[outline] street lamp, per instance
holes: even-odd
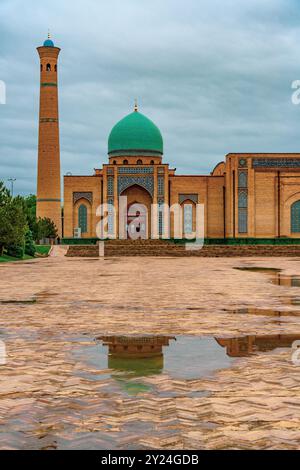
[[[9,178],[8,180],[11,184],[11,195],[13,198],[14,190],[14,183],[16,180],[16,178]]]

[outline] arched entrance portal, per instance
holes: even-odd
[[[151,209],[152,199],[147,190],[138,185],[133,185],[122,192],[121,196],[127,196],[127,212],[125,215],[124,225],[126,228],[128,238],[135,239],[146,239],[151,237]]]

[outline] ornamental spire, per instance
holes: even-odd
[[[135,103],[134,110],[136,112],[138,112],[138,104],[137,99],[135,99]]]

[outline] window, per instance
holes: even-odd
[[[238,175],[238,184],[239,188],[247,188],[247,172],[245,171],[240,171]]]
[[[154,165],[154,160],[151,160],[150,164],[153,165]]]
[[[141,159],[140,159],[138,160],[137,161],[137,165],[142,165],[142,163],[143,163]]]
[[[81,227],[81,233],[87,233],[87,207],[83,204],[79,206],[78,213],[78,225],[80,229]]]
[[[107,192],[108,196],[113,196],[114,194],[114,177],[112,176],[108,176],[107,181]]]
[[[248,197],[247,190],[243,189],[239,189],[238,198],[238,232],[243,234],[248,232],[248,213],[247,215],[248,207]]]
[[[238,202],[238,207],[241,208],[246,209],[248,206],[248,196],[246,191],[239,191]]]
[[[158,176],[158,194],[161,196],[165,195],[164,194],[164,188],[165,190],[164,181],[164,176]]]
[[[51,71],[51,64],[48,63],[46,67],[47,72],[48,71]]]
[[[128,160],[124,160],[123,163],[124,165],[128,165]]]
[[[291,205],[291,232],[294,233],[300,233],[300,200],[298,200]]]
[[[184,207],[184,234],[191,234],[193,231],[193,208],[192,204],[185,204]]]
[[[41,73],[43,70],[43,65],[41,63]]]
[[[240,234],[247,233],[248,231],[248,222],[247,213],[247,209],[240,208],[238,212],[238,231]]]
[[[55,67],[54,68],[56,73],[57,71],[57,65],[55,63]]]
[[[158,203],[158,232],[159,236],[161,236],[163,235],[164,225],[164,202],[163,200],[159,200]]]
[[[114,160],[113,163],[115,166],[117,164],[116,160]]]

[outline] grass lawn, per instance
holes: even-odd
[[[25,254],[22,260],[18,258],[12,257],[5,254],[4,253],[1,257],[0,255],[0,263],[9,262],[19,261],[33,259],[33,257]],[[49,252],[51,247],[50,245],[37,245],[36,248],[36,252],[40,254],[45,256],[48,255]]]
[[[36,245],[36,252],[41,255],[46,255],[44,256],[48,255],[51,247],[50,245]]]
[[[0,263],[6,262],[19,261],[20,261],[20,259],[12,257],[9,256],[4,254],[5,255],[0,256]]]

